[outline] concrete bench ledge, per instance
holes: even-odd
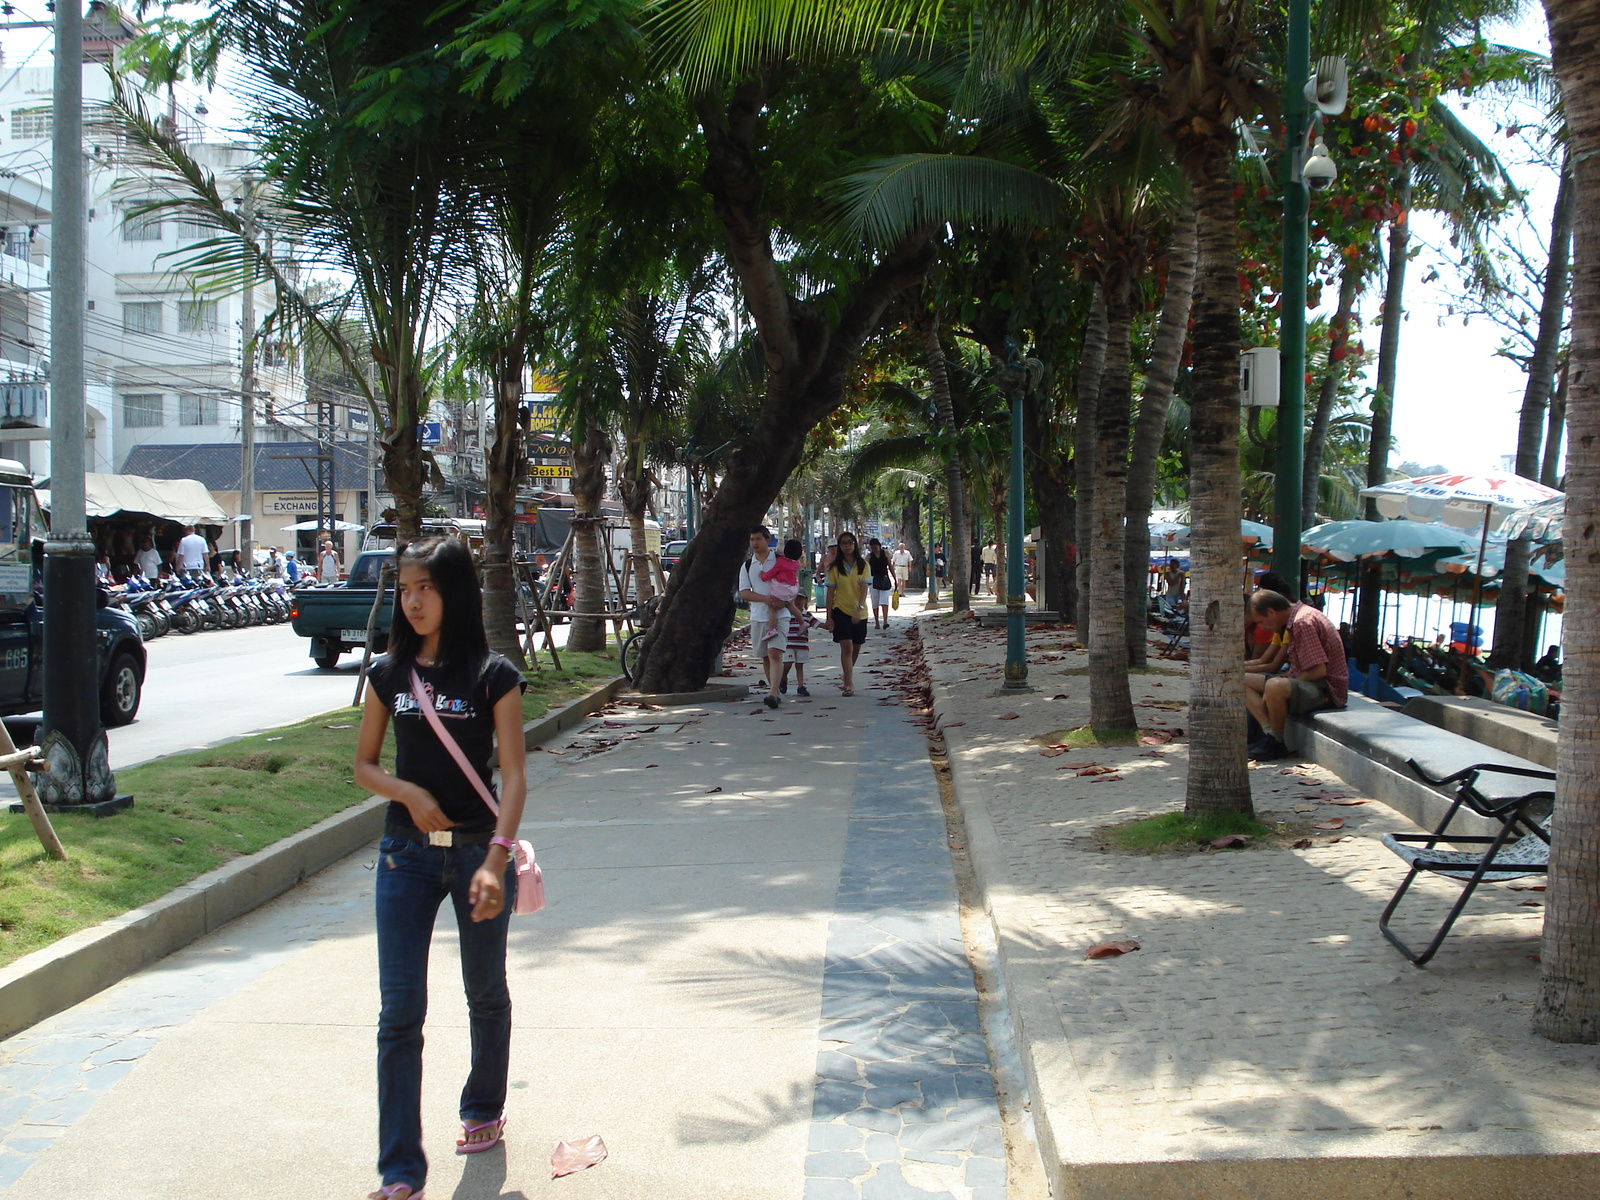
[[[1345,710],[1316,713],[1290,722],[1287,732],[1290,745],[1307,758],[1329,769],[1354,788],[1397,809],[1422,828],[1433,829],[1444,816],[1451,801],[1451,789],[1434,788],[1420,781],[1406,764],[1412,758],[1436,778],[1476,763],[1493,763],[1533,770],[1548,770],[1542,764],[1489,746],[1388,708],[1354,694]],[[1508,776],[1484,775],[1479,781],[1479,791],[1490,799],[1515,797],[1543,787],[1540,781]],[[1462,833],[1497,833],[1497,824],[1467,814],[1458,816],[1451,828]]]
[[[1555,770],[1558,726],[1554,720],[1534,713],[1518,710],[1478,697],[1424,696],[1408,701],[1404,714],[1499,750],[1531,761],[1551,770]]]

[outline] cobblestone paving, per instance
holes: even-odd
[[[830,921],[822,1000],[822,1024],[804,1200],[1005,1200],[1005,1150],[987,1048],[979,1027],[975,986],[961,935],[956,886],[937,789],[930,776],[924,741],[898,716],[870,720],[862,752],[834,915]]]
[[[1494,1135],[1497,1149],[1532,1148],[1600,1130],[1600,1049],[1546,1043],[1529,1031],[1541,921],[1539,893],[1486,884],[1427,971],[1413,969],[1379,935],[1375,918],[1401,879],[1400,862],[1377,841],[1381,833],[1415,828],[1379,801],[1336,807],[1315,793],[1357,794],[1320,768],[1270,763],[1251,770],[1256,807],[1267,822],[1347,822],[1337,833],[1306,828],[1311,845],[1141,857],[1103,853],[1090,836],[1101,826],[1182,807],[1185,746],[1086,749],[1048,758],[1033,737],[1088,724],[1087,654],[1068,649],[1060,632],[1029,633],[1032,695],[996,698],[1005,633],[922,622],[943,726],[958,766],[957,785],[982,789],[1027,925],[1009,951],[1042,962],[1081,1086],[1076,1117],[1135,1157],[1177,1157],[1280,1139],[1316,1141],[1325,1153],[1358,1152],[1371,1137],[1410,1137],[1472,1148],[1479,1134]],[[1141,725],[1183,727],[1184,668],[1151,660],[1168,673],[1133,676]],[[1435,927],[1457,891],[1445,881],[1424,877],[1395,921],[1404,932]],[[1086,946],[1118,937],[1136,939],[1143,949],[1115,960],[1085,961]],[[1091,760],[1116,769],[1109,782],[1058,768]]]
[[[224,935],[177,954],[82,1003],[0,1043],[0,1193],[4,1191],[171,1030],[260,977],[325,932],[344,923],[371,904],[369,891],[343,886],[364,873],[359,856],[315,878],[291,894],[295,901],[240,919]]]

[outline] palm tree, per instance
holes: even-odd
[[[1600,905],[1600,606],[1581,604],[1570,607],[1564,624],[1563,732],[1558,744],[1558,776],[1552,822],[1552,843],[1535,1030],[1556,1042],[1600,1042],[1600,925],[1593,917]],[[1580,0],[1545,0],[1555,72],[1562,88],[1578,206],[1574,216],[1572,266],[1572,349],[1567,382],[1568,468],[1565,532],[1569,592],[1577,597],[1600,595],[1600,361],[1600,209],[1594,202],[1600,195],[1600,8]]]

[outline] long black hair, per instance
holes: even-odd
[[[483,617],[482,597],[477,569],[467,545],[456,537],[432,537],[409,543],[398,557],[397,570],[408,563],[425,567],[444,605],[435,665],[466,668],[473,674],[480,673],[490,654]],[[397,573],[395,598],[388,651],[397,662],[414,663],[423,642],[405,615],[399,598]]]
[[[839,551],[835,559],[833,566],[840,568],[841,574],[845,573],[843,565],[845,559],[841,544],[847,537],[853,545],[854,551],[851,573],[859,575],[866,573],[867,567],[859,540],[853,532],[847,531],[841,531],[836,541]]]

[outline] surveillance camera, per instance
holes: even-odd
[[[1311,155],[1304,163],[1301,170],[1301,177],[1308,189],[1315,191],[1323,190],[1333,183],[1337,176],[1337,168],[1328,153],[1324,140],[1318,139],[1314,144]]]

